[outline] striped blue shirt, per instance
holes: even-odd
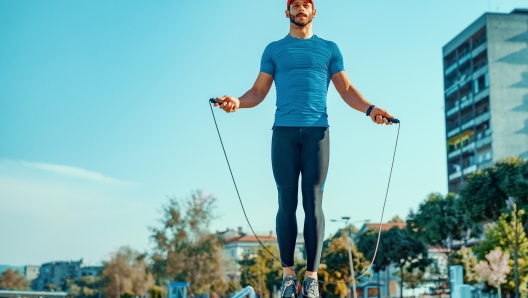
[[[332,75],[344,70],[343,60],[340,50],[335,43],[320,38],[315,35],[308,39],[298,39],[288,35],[284,38],[271,43],[266,47],[262,56],[260,71],[272,75],[275,81],[277,97],[276,101],[275,126],[297,126],[304,127],[311,126],[328,127],[328,118],[326,107],[327,91]]]

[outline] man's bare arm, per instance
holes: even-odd
[[[367,110],[372,104],[366,100],[360,92],[353,86],[348,77],[345,71],[342,71],[337,73],[332,76],[332,81],[338,92],[341,96],[344,101],[352,108],[361,112],[366,113]],[[383,118],[394,118],[385,110],[378,107],[374,107],[370,114],[372,121],[378,124],[392,124]]]
[[[252,88],[239,98],[234,97],[227,95],[221,97],[217,97],[217,99],[224,102],[219,107],[228,112],[235,112],[239,108],[251,108],[256,106],[262,102],[265,98],[269,91],[272,85],[273,81],[273,76],[263,72],[260,72]],[[216,103],[215,106],[219,106]]]

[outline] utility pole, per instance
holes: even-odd
[[[353,239],[351,233],[349,233],[348,224],[349,219],[350,221],[350,217],[349,217],[344,216],[341,220],[330,220],[333,222],[344,222],[345,224],[345,229],[344,229],[346,236],[347,248],[349,257],[350,275],[352,279],[352,292],[349,287],[349,298],[358,298],[357,293],[355,279],[355,273],[354,269],[350,242],[354,240]],[[357,221],[360,222],[367,222],[370,220],[363,220],[361,221]],[[350,241],[349,240],[349,234],[350,236]],[[353,295],[352,297],[352,293],[353,291]]]
[[[351,252],[351,248],[349,240],[348,223],[350,217],[342,217],[343,220],[345,220],[345,230],[347,235],[346,239],[349,258],[350,271],[351,271],[352,282],[353,292],[354,296],[349,298],[357,298],[356,284],[355,281],[355,274],[354,269],[352,256]]]

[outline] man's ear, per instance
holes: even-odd
[[[290,14],[289,10],[287,10],[285,11],[286,17],[286,18],[290,18]]]
[[[316,10],[314,7],[313,12],[313,17],[316,17]]]

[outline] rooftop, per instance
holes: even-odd
[[[244,236],[230,238],[226,240],[226,243],[241,242],[249,243],[252,242],[258,242],[257,238],[253,235],[242,235]],[[261,242],[275,242],[277,241],[276,237],[272,235],[272,233],[268,234],[270,235],[262,236],[258,236],[258,240],[259,238]]]
[[[405,228],[407,224],[404,222],[402,223],[386,223],[382,224],[381,230],[384,231],[390,230],[390,229],[394,227],[398,227],[399,229],[403,229]],[[369,228],[371,229],[378,230],[380,226],[380,224],[378,223],[366,223],[365,225]]]

